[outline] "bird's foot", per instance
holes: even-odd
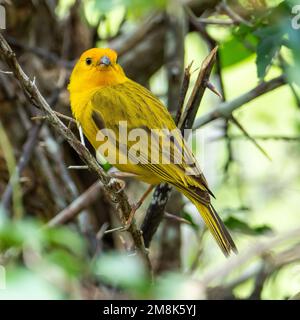
[[[110,187],[112,187],[118,191],[114,191],[117,193],[119,193],[124,190],[126,186],[126,182],[123,180],[116,178],[111,178],[111,179],[108,185]]]
[[[148,195],[150,194],[154,187],[154,185],[150,185],[150,186],[145,192],[140,199],[140,200],[131,206],[131,210],[130,212],[127,220],[123,226],[112,229],[105,231],[105,235],[106,234],[118,231],[122,232],[127,231],[130,227],[134,218],[134,216],[136,212],[141,206]],[[121,179],[120,181],[122,181]]]
[[[134,216],[137,210],[138,210],[142,203],[141,201],[138,201],[136,204],[132,205],[130,213],[128,218],[124,225],[119,227],[107,230],[103,233],[106,234],[116,232],[120,232],[129,231],[127,230],[131,227]]]

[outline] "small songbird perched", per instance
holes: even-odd
[[[210,200],[212,194],[195,158],[165,106],[147,89],[126,77],[122,68],[117,62],[117,53],[111,49],[95,48],[84,52],[73,69],[68,87],[73,115],[82,128],[85,135],[95,149],[101,151],[108,160],[115,159],[114,165],[118,170],[132,174],[137,178],[152,185],[166,182],[173,186],[190,199],[197,208],[207,226],[225,255],[229,255],[231,251],[236,252],[236,247],[229,233],[213,207]],[[110,155],[100,147],[105,144],[110,147]],[[165,147],[167,140],[171,151],[169,155]],[[137,128],[142,132],[137,144]],[[130,138],[126,141],[123,137],[127,131]],[[184,159],[178,155],[184,154]],[[170,163],[165,160],[169,157]]]

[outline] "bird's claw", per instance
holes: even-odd
[[[131,227],[134,216],[136,211],[138,210],[142,203],[139,201],[131,206],[131,211],[129,215],[128,219],[123,226],[115,228],[108,230],[107,230],[103,233],[106,234],[116,232],[120,232],[129,231],[127,230]]]
[[[115,193],[119,193],[125,189],[126,185],[125,181],[115,178],[111,178],[110,182],[109,182],[108,186],[113,188],[116,189]]]

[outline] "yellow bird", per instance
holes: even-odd
[[[115,167],[121,171],[132,174],[141,180],[152,185],[167,182],[175,187],[194,203],[210,231],[225,255],[229,255],[232,251],[236,252],[236,247],[229,233],[213,207],[210,200],[211,192],[197,162],[166,108],[149,90],[126,77],[122,68],[117,62],[117,53],[111,49],[94,48],[84,52],[73,69],[68,87],[73,115],[82,128],[85,135],[95,149],[101,151],[110,163],[115,158]],[[124,130],[136,138],[136,128],[142,132],[139,144],[138,139],[124,140]],[[169,143],[170,155],[166,151],[165,142]],[[107,151],[102,151],[105,144]],[[184,153],[184,157],[180,156]]]

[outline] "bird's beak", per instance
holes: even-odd
[[[110,61],[109,57],[105,56],[102,56],[98,63],[98,65],[102,66],[101,65],[107,66],[111,65],[111,61]]]

